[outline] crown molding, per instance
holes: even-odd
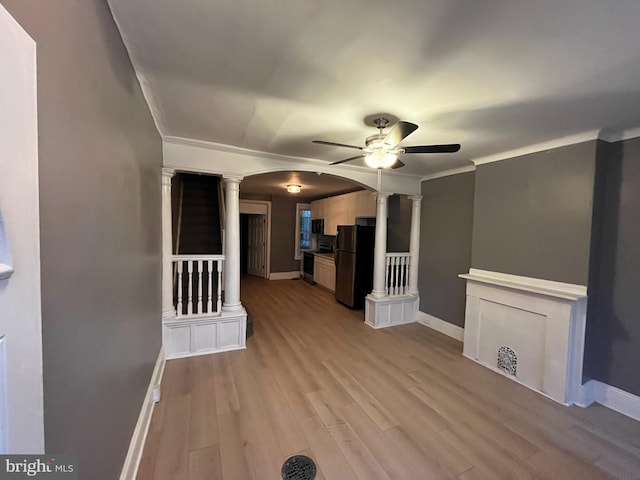
[[[309,165],[314,165],[325,168],[330,164],[321,160],[305,157],[290,156],[254,150],[236,146],[200,140],[171,136],[162,136],[163,143],[191,146],[222,153],[230,153],[249,156],[260,159],[298,163],[303,162]],[[416,175],[403,173],[385,169],[385,175],[391,175],[408,178],[420,178]],[[348,165],[341,165],[340,169],[349,169],[353,171],[365,171],[369,172],[373,170],[369,167],[363,167]]]
[[[599,131],[594,130],[578,134],[535,144],[507,151],[470,160],[477,166],[488,163],[491,163],[539,152],[590,141],[595,140],[599,138]]]
[[[640,127],[632,129],[629,129],[617,132],[601,132],[599,139],[612,143],[627,140],[640,137]]]
[[[474,163],[471,165],[465,166],[446,170],[444,171],[438,172],[424,176],[419,180],[425,181],[444,177],[468,172],[475,171],[476,167]]]
[[[546,142],[539,143],[508,151],[477,158],[471,160],[476,166],[508,159],[562,147],[595,140],[600,140],[611,143],[627,140],[640,137],[640,127],[636,128],[617,131],[597,130],[593,130],[574,135],[551,140]]]

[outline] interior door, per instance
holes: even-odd
[[[247,273],[254,276],[265,277],[266,254],[265,251],[266,225],[266,215],[250,215],[248,222],[248,230]]]

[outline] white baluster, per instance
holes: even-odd
[[[409,256],[407,257],[406,258],[406,268],[405,272],[406,276],[405,283],[405,294],[409,293],[408,292],[409,287],[410,283],[411,263],[411,257]]]
[[[402,256],[400,257],[399,258],[400,267],[399,282],[399,295],[403,295],[404,293],[405,270],[406,262],[406,257]]]
[[[182,277],[183,271],[183,261],[178,259],[177,264],[177,271],[178,275],[177,280],[177,316],[179,317],[183,315],[183,306],[182,297],[183,291],[182,287],[183,285],[182,281],[183,275]]]
[[[390,264],[391,258],[388,256],[386,256],[385,261],[385,270],[384,285],[385,295],[389,295],[390,293],[390,287],[389,274]]]
[[[394,295],[398,295],[399,291],[399,282],[400,262],[400,258],[396,256],[394,258],[394,267],[395,271],[394,272],[395,276],[394,281]]]
[[[202,268],[203,264],[202,260],[198,260],[198,294],[197,313],[200,314],[202,313]]]
[[[193,314],[193,282],[192,284],[193,278],[193,261],[189,259],[188,264],[188,297],[187,312],[188,316]]]
[[[212,264],[213,264],[212,260],[208,260],[207,262],[208,272],[208,283],[207,306],[207,313],[210,314],[212,313]]]
[[[221,260],[216,261],[217,274],[218,278],[217,285],[217,301],[216,312],[220,315],[222,303],[222,268],[223,264]]]

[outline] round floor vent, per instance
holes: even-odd
[[[287,459],[284,463],[281,470],[281,475],[283,480],[314,480],[316,476],[316,465],[312,459],[303,455],[296,455]]]

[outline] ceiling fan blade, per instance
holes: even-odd
[[[356,146],[345,144],[338,143],[319,140],[313,140],[312,143],[325,145],[343,147],[361,150],[363,150],[363,147]]]
[[[401,161],[399,159],[389,168],[394,169],[400,168],[405,166],[405,164]]]
[[[331,165],[335,165],[340,164],[362,158],[366,155],[363,154],[361,155],[359,155],[342,160],[331,163],[329,164]]]
[[[460,144],[445,144],[443,145],[432,145],[414,146],[404,147],[404,153],[453,153],[459,151],[461,147]]]
[[[400,121],[394,125],[390,131],[386,136],[382,142],[395,146],[399,144],[402,140],[418,129],[418,125],[408,122]]]

